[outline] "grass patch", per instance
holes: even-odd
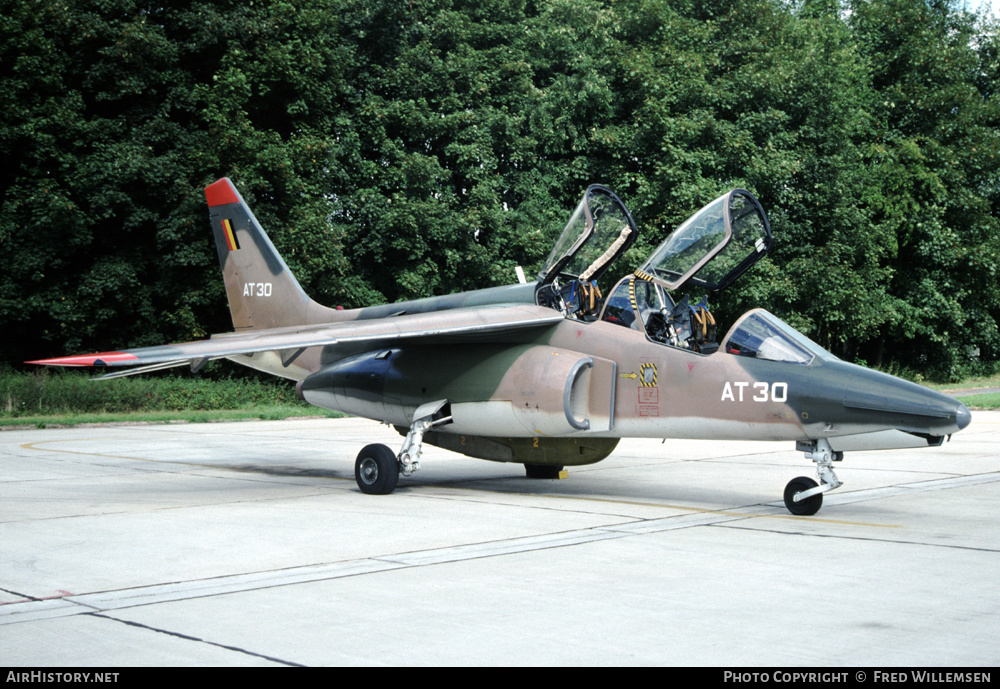
[[[1000,388],[1000,374],[997,375],[972,377],[965,380],[960,383],[936,384],[929,384],[928,387],[945,392],[952,390],[967,390],[971,388]]]
[[[204,422],[224,420],[259,419],[275,420],[298,416],[342,416],[313,406],[296,398],[293,383],[283,379],[224,378],[218,379],[170,374],[131,377],[97,382],[86,372],[44,369],[31,373],[0,371],[0,426],[40,427],[92,423],[166,423],[171,421]]]
[[[1000,409],[1000,393],[987,393],[983,394],[961,395],[956,398],[971,409],[982,410],[995,410]]]
[[[929,385],[934,389],[953,396],[971,409],[984,410],[1000,410],[1000,392],[986,391],[1000,389],[1000,375],[972,377],[956,384]]]
[[[43,428],[68,427],[89,424],[113,424],[117,425],[138,424],[201,423],[249,420],[280,420],[290,418],[308,416],[318,416],[330,418],[341,418],[344,414],[314,407],[303,408],[299,406],[277,405],[250,408],[241,410],[188,411],[168,411],[122,414],[109,413],[101,414],[79,414],[45,415],[0,418],[0,427]]]

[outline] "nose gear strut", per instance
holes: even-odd
[[[842,483],[835,474],[832,465],[833,461],[842,461],[843,452],[834,452],[827,439],[820,439],[809,442],[797,442],[796,449],[804,452],[806,457],[816,463],[819,484],[807,477],[797,477],[788,483],[784,492],[784,500],[786,507],[792,514],[808,516],[816,514],[822,506],[823,493],[840,487]]]

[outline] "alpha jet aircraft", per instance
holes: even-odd
[[[36,361],[51,366],[139,367],[110,372],[104,378],[184,365],[197,372],[208,360],[223,358],[296,381],[297,395],[314,405],[392,424],[405,437],[398,453],[379,443],[363,447],[354,464],[358,487],[367,494],[391,494],[399,478],[419,469],[423,442],[477,458],[524,464],[528,477],[557,477],[564,467],[599,462],[611,454],[622,437],[792,441],[817,467],[818,482],[802,476],[788,482],[784,502],[794,515],[816,514],[826,492],[842,485],[832,466],[846,451],[935,446],[970,423],[969,409],[952,398],[897,378],[843,362],[762,308],[742,315],[720,340],[705,298],[690,298],[691,289],[705,296],[726,287],[770,250],[773,236],[764,210],[750,192],[738,188],[709,203],[670,234],[639,269],[621,279],[603,299],[595,283],[634,242],[638,233],[630,213],[615,194],[599,184],[587,189],[535,282],[350,310],[329,309],[307,296],[232,183],[225,177],[205,189],[235,331],[202,341]]]

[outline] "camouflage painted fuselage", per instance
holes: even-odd
[[[719,351],[709,356],[652,342],[640,332],[602,321],[584,322],[568,318],[540,332],[478,344],[440,342],[409,347],[387,346],[337,360],[305,378],[299,385],[300,393],[312,404],[408,427],[418,406],[429,400],[448,400],[453,421],[427,440],[477,457],[487,453],[469,440],[481,436],[510,447],[515,437],[525,439],[510,456],[484,456],[488,459],[570,465],[604,458],[575,450],[580,441],[607,448],[596,439],[642,437],[804,441],[828,437],[835,449],[864,449],[855,436],[863,435],[875,444],[868,450],[885,446],[889,439],[870,434],[901,430],[894,443],[918,445],[959,430],[967,413],[953,399],[899,379],[840,361],[816,359],[808,365],[753,359]],[[465,437],[459,442],[440,439],[443,434]],[[577,443],[552,442],[557,438],[573,438]],[[308,359],[323,360],[323,354],[315,351]]]

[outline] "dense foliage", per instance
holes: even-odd
[[[218,0],[152,4],[126,0],[0,0],[0,322],[5,328],[0,361],[194,339],[230,326],[201,188],[225,174],[234,180],[307,290],[323,303],[356,306],[512,282],[516,265],[537,268],[586,184],[601,181],[616,190],[633,212],[644,235],[627,257],[631,270],[674,225],[721,192],[739,185],[757,194],[770,215],[778,243],[772,257],[742,279],[717,307],[723,320],[752,305],[765,306],[843,357],[952,377],[1000,362],[1000,40],[995,22],[968,14],[959,0],[307,0],[291,3]]]

